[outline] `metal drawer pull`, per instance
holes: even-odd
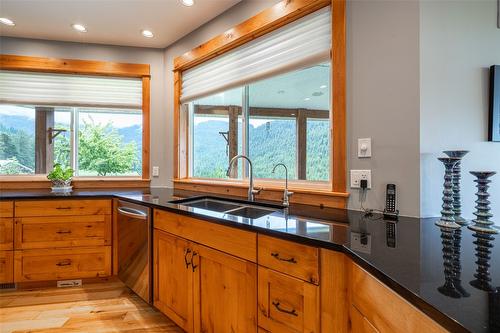
[[[73,207],[56,207],[57,210],[68,210],[72,208]]]
[[[295,264],[297,263],[296,259],[293,257],[286,259],[288,258],[281,258],[279,254],[280,253],[274,252],[276,253],[271,253],[271,256],[277,259],[278,260],[287,262]]]
[[[117,210],[119,214],[133,218],[139,219],[142,220],[147,220],[148,217],[147,214],[139,210],[133,208],[127,207],[119,207]]]
[[[280,307],[280,303],[279,301],[277,302],[273,301],[272,303],[278,311],[291,315],[295,316],[299,316],[298,315],[295,309],[289,310],[284,309]]]
[[[192,271],[195,272],[195,270],[198,266],[199,265],[195,265],[194,262],[194,257],[198,255],[199,254],[195,251],[194,251],[192,256],[191,259]]]
[[[71,260],[69,259],[65,259],[67,260],[63,260],[57,263],[56,265],[59,266],[67,266],[71,265]]]
[[[186,266],[186,268],[190,268],[189,267],[192,263],[192,256],[191,256],[191,261],[189,261],[188,260],[188,254],[192,252],[189,248],[185,250],[184,259]]]
[[[60,230],[55,233],[59,234],[70,234],[73,232],[70,230]]]

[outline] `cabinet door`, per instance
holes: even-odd
[[[366,317],[364,317],[362,313],[356,308],[352,305],[351,304],[349,313],[350,315],[350,332],[353,333],[379,333],[379,331],[370,323]]]
[[[155,229],[154,234],[154,305],[171,319],[179,326],[187,332],[193,332],[193,318],[192,320],[193,308],[192,304],[193,298],[192,292],[193,290],[192,269],[189,263],[191,259],[192,253],[191,244],[186,240]]]
[[[13,273],[13,251],[0,251],[0,284],[6,283],[10,283],[14,282]]]
[[[259,267],[258,274],[259,287],[258,294],[258,305],[259,309],[258,318],[260,326],[270,332],[311,333],[320,333],[319,287],[315,285],[293,277],[279,273],[267,268]]]
[[[195,247],[193,259],[194,275],[194,300],[195,332],[212,333],[237,333],[257,332],[257,318],[256,314],[257,304],[257,268],[256,264],[240,259],[213,249],[199,245]]]

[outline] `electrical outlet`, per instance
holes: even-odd
[[[360,188],[360,182],[362,179],[366,179],[368,184],[367,189],[371,189],[371,170],[351,170],[351,176],[350,178],[351,188]]]
[[[152,171],[152,176],[154,177],[158,177],[159,175],[159,167],[157,166],[153,166]]]
[[[351,232],[350,239],[350,248],[356,251],[369,254],[371,253],[371,235],[365,233]]]

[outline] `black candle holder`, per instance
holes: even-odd
[[[445,281],[443,285],[437,288],[440,293],[449,297],[454,298],[461,298],[462,294],[458,291],[455,284],[454,273],[455,268],[454,265],[454,248],[453,250],[454,242],[454,233],[455,229],[446,227],[441,227],[440,230],[441,230],[442,250],[444,273]]]
[[[457,229],[461,226],[455,222],[455,213],[453,209],[453,204],[454,200],[453,195],[453,185],[452,181],[453,177],[453,169],[456,164],[460,159],[453,157],[446,158],[439,158],[437,159],[443,163],[445,168],[444,181],[443,197],[442,198],[443,201],[441,213],[441,219],[434,224],[442,228]]]
[[[468,228],[474,231],[482,233],[493,234],[498,234],[498,229],[494,228],[491,219],[494,215],[489,211],[491,210],[489,198],[490,194],[488,193],[489,185],[492,180],[488,179],[497,173],[493,171],[471,171],[470,173],[477,178],[473,181],[477,183],[477,190],[476,195],[477,197],[474,215],[477,217],[473,221],[473,225],[469,225]]]
[[[494,290],[493,286],[490,284],[491,280],[489,269],[490,268],[491,250],[493,248],[493,244],[494,236],[490,233],[484,233],[480,231],[476,231],[473,235],[475,239],[473,243],[477,246],[475,247],[476,265],[476,271],[474,274],[475,280],[470,281],[470,285],[474,286],[475,288],[489,292]]]
[[[467,220],[461,216],[462,212],[461,211],[461,193],[460,195],[461,187],[461,162],[463,158],[470,151],[462,150],[455,150],[451,151],[442,151],[449,157],[460,158],[453,168],[452,178],[453,188],[453,197],[454,201],[453,204],[453,208],[455,215],[455,222],[458,224],[463,226],[468,224]]]

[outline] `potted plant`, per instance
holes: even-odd
[[[74,171],[71,167],[64,168],[59,164],[55,164],[53,170],[46,176],[52,183],[52,192],[70,192],[72,189],[71,183]]]

